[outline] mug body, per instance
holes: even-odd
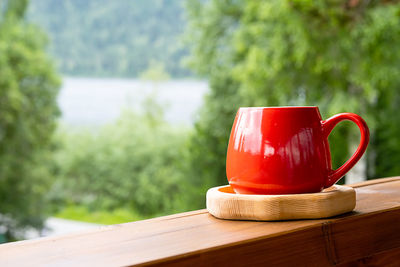
[[[236,193],[247,194],[287,194],[319,192],[324,188],[324,184],[331,169],[331,163],[329,145],[326,137],[323,133],[322,120],[318,107],[254,107],[249,108],[240,108],[237,113],[230,136],[227,154],[226,170],[228,180]]]

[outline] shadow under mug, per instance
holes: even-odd
[[[226,170],[228,181],[236,193],[247,194],[288,194],[321,192],[324,188],[332,186],[354,166],[366,150],[369,140],[369,130],[365,121],[358,115],[351,113],[343,113],[335,115],[326,120],[322,120],[318,107],[312,106],[310,107],[257,107],[239,108],[231,132],[227,154]],[[342,120],[350,120],[357,124],[361,133],[360,143],[356,151],[346,163],[336,170],[332,170],[328,136],[336,125]]]

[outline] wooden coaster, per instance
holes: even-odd
[[[330,217],[352,211],[355,207],[356,203],[356,195],[355,191],[352,187],[336,185],[326,189],[319,193],[294,194],[280,195],[258,195],[236,194],[231,187],[228,185],[209,189],[206,196],[207,200],[207,210],[214,216],[221,219],[244,220],[272,221],[279,220],[313,219]]]

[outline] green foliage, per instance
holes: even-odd
[[[220,184],[224,169],[224,162],[230,127],[238,106],[318,105],[324,118],[340,112],[354,112],[363,116],[370,126],[372,134],[371,144],[367,154],[369,166],[369,177],[393,175],[400,172],[397,162],[400,160],[400,146],[396,140],[400,133],[400,117],[395,115],[399,102],[400,74],[400,51],[396,48],[400,43],[400,3],[382,4],[378,1],[346,3],[334,1],[323,2],[278,0],[268,1],[247,1],[219,0],[199,1],[194,0],[188,3],[189,21],[188,38],[192,54],[191,64],[201,74],[209,78],[211,85],[211,91],[193,137],[192,160],[197,169],[204,170],[196,180],[207,179]],[[341,125],[330,138],[335,167],[339,166],[348,156],[348,142],[357,142],[359,133],[355,126]],[[206,170],[211,164],[215,171]]]
[[[239,88],[238,84],[232,77],[229,68],[233,66],[234,60],[232,56],[230,44],[232,36],[236,27],[235,19],[240,10],[240,4],[234,5],[227,5],[223,2],[215,1],[204,6],[199,2],[192,0],[188,6],[189,25],[187,38],[190,43],[194,44],[192,48],[193,57],[189,64],[201,74],[206,76],[209,80],[211,91],[205,98],[205,103],[200,113],[199,119],[195,125],[195,130],[190,139],[188,148],[186,176],[190,179],[191,185],[198,189],[190,193],[193,195],[192,208],[205,208],[204,198],[208,188],[227,183],[225,169],[226,153],[230,130],[232,126],[236,110],[241,106],[247,105],[239,96],[238,92]]]
[[[44,197],[51,183],[51,157],[49,153],[53,149],[51,139],[56,126],[56,119],[59,113],[56,103],[56,98],[59,86],[59,79],[54,71],[51,63],[44,52],[46,41],[45,37],[37,28],[23,20],[23,15],[26,5],[26,1],[6,1],[0,14],[0,171],[0,225],[5,226],[8,231],[7,235],[12,236],[28,227],[40,228],[46,212],[46,201]]]
[[[157,62],[151,61],[153,62],[150,62],[149,66],[145,71],[140,74],[140,79],[147,80],[155,82],[159,82],[164,81],[170,79],[170,78],[169,74],[165,71],[165,67],[163,63]]]
[[[50,35],[52,42],[50,53],[58,59],[59,69],[63,74],[77,76],[103,76],[136,77],[145,70],[150,68],[151,62],[157,62],[165,67],[165,71],[174,77],[190,76],[189,70],[180,64],[183,57],[187,54],[187,50],[180,41],[180,37],[186,22],[183,16],[183,9],[179,0],[149,0],[143,1],[73,0],[54,1],[50,0],[32,0],[28,12],[29,18],[43,27]]]
[[[200,118],[195,125],[195,131],[190,137],[188,148],[187,163],[186,176],[190,179],[191,185],[198,189],[190,193],[193,195],[192,205],[193,209],[205,208],[205,195],[207,190],[211,187],[222,185],[227,183],[225,169],[226,152],[227,148],[230,130],[232,126],[235,112],[239,105],[239,100],[237,96],[237,86],[228,78],[221,75],[219,80],[214,78],[210,84],[214,90],[205,98],[205,105],[200,114]]]
[[[49,196],[57,208],[70,205],[81,205],[87,208],[90,213],[102,211],[111,213],[116,210],[121,209],[129,210],[144,217],[159,215],[183,209],[184,204],[180,194],[184,176],[179,171],[187,133],[184,129],[174,129],[162,120],[162,114],[139,114],[126,110],[118,121],[114,124],[103,127],[95,133],[81,131],[73,133],[63,131],[64,135],[59,137],[64,146],[59,151],[56,159],[58,163],[58,178]],[[147,110],[160,110],[153,106]]]

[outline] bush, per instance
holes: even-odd
[[[84,205],[89,211],[112,211],[116,209],[127,209],[146,217],[169,213],[185,209],[185,204],[181,196],[184,185],[181,163],[186,140],[189,132],[181,128],[174,128],[158,118],[162,116],[149,112],[139,114],[126,110],[116,123],[103,127],[94,133],[88,130],[84,131],[60,131],[59,138],[63,148],[59,150],[56,158],[58,167],[57,174],[58,178],[50,194],[55,207],[64,207],[68,205]]]

